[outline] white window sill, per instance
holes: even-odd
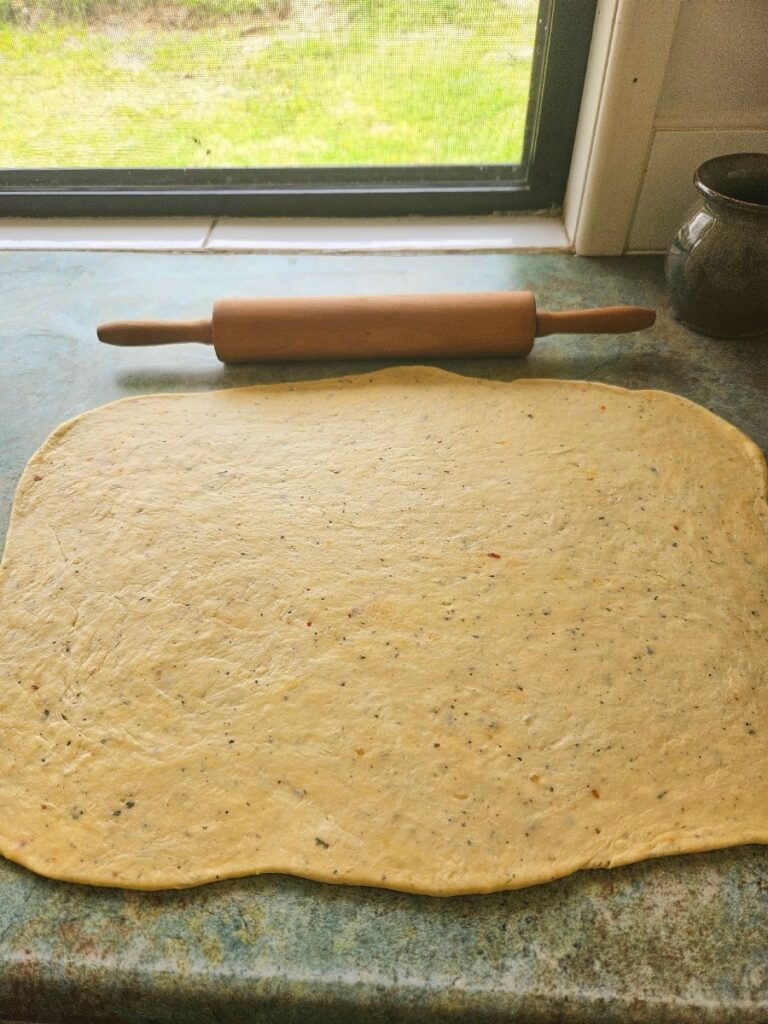
[[[36,219],[0,218],[0,250],[191,251],[230,251],[272,253],[309,252],[319,253],[380,252],[505,252],[509,251],[560,252],[572,250],[560,217],[537,215],[501,215],[490,217],[421,217],[366,219],[252,219],[238,218]]]

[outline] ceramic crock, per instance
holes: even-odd
[[[768,334],[768,153],[745,153],[721,156],[704,162],[695,173],[693,182],[700,196],[673,241],[666,260],[667,285],[672,312],[677,319],[700,333],[714,337],[745,338]]]

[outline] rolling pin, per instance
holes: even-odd
[[[280,298],[235,298],[216,301],[211,319],[172,323],[151,321],[118,322],[101,325],[97,331],[100,341],[124,347],[189,342],[212,344],[219,359],[225,363],[384,358],[527,356],[536,338],[558,333],[624,333],[649,328],[655,321],[655,310],[646,307],[622,306],[559,312],[538,312],[532,292],[490,292],[453,294]]]

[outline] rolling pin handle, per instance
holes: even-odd
[[[104,343],[120,346],[134,346],[159,345],[186,342],[213,343],[212,323],[209,318],[195,321],[177,322],[142,321],[120,322],[113,322],[100,325],[97,329],[97,337]]]
[[[655,310],[649,307],[631,306],[618,306],[558,312],[542,311],[536,314],[536,338],[556,334],[609,334],[633,332],[649,328],[654,324],[656,317]]]

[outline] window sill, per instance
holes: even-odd
[[[228,251],[274,253],[308,252],[323,253],[376,252],[505,252],[509,251],[562,252],[571,249],[561,218],[541,215],[503,215],[488,217],[416,217],[364,219],[274,219],[238,218],[46,219],[0,218],[0,250],[191,251]]]

